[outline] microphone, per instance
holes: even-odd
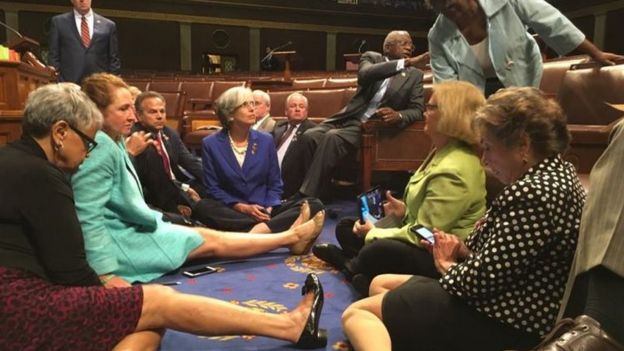
[[[271,57],[274,52],[284,48],[290,45],[292,45],[292,41],[289,41],[269,51],[261,60],[261,62],[263,62]]]
[[[271,51],[271,53],[275,51],[277,51],[286,47],[290,45],[292,45],[292,41],[288,41],[288,42],[277,47]]]
[[[361,40],[361,42],[358,48],[358,53],[362,53],[361,52],[364,46],[367,43],[366,40]]]
[[[1,21],[0,20],[0,25],[5,28],[17,35],[20,38],[24,38],[24,36],[18,31],[12,27],[5,23]]]
[[[34,51],[38,50],[39,46],[39,42],[36,41],[28,37],[23,36],[19,31],[5,23],[0,20],[0,25],[16,35],[19,39],[8,45],[8,46],[24,55],[25,52],[30,51]]]

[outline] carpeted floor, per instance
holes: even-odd
[[[195,278],[186,278],[180,272],[163,277],[157,281],[180,281],[180,285],[174,287],[179,291],[213,297],[269,313],[279,313],[294,308],[301,298],[301,287],[308,272],[317,272],[325,290],[325,302],[320,325],[327,330],[329,338],[325,350],[347,350],[346,339],[342,331],[340,319],[343,311],[355,299],[356,294],[349,284],[345,282],[342,275],[310,254],[305,256],[290,256],[284,248],[267,254],[239,261],[211,260],[206,263],[218,268],[220,272]],[[209,350],[296,350],[293,346],[287,342],[261,337],[226,336],[220,337],[201,337],[169,330],[163,338],[161,350],[166,351]],[[338,201],[327,206],[328,214],[323,231],[317,242],[335,242],[334,230],[337,220],[344,216],[355,216],[356,210],[355,201]],[[185,267],[194,267],[202,265],[197,262]]]

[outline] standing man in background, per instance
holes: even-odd
[[[83,79],[93,73],[100,72],[107,72],[115,74],[120,74],[120,61],[118,55],[118,48],[116,26],[114,22],[93,12],[91,8],[91,0],[71,0],[73,7],[72,11],[52,17],[49,35],[49,64],[55,67],[59,75],[59,81],[74,82],[80,84]]]

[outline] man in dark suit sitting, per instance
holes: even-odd
[[[307,174],[299,191],[300,195],[321,197],[321,191],[328,188],[328,181],[337,164],[343,160],[348,154],[352,154],[359,149],[361,136],[361,125],[369,119],[376,118],[389,125],[403,128],[417,120],[421,120],[424,105],[422,80],[423,72],[414,67],[422,63],[423,55],[412,58],[413,45],[409,33],[405,31],[392,31],[385,38],[382,54],[375,52],[366,52],[361,56],[358,77],[358,88],[355,95],[342,110],[319,125],[306,131],[299,139],[303,149],[301,158]]]
[[[73,11],[52,17],[49,33],[49,56],[48,63],[54,67],[59,74],[59,81],[65,81],[79,83],[86,77],[93,73],[100,72],[107,72],[119,75],[120,67],[120,61],[118,55],[118,49],[116,27],[114,22],[93,12],[91,8],[91,0],[71,0],[73,7]]]
[[[135,103],[138,121],[133,128],[134,132],[140,132],[151,133],[154,142],[140,154],[134,157],[134,163],[141,183],[145,192],[145,199],[147,203],[162,210],[170,212],[179,212],[179,205],[190,207],[201,198],[207,196],[202,180],[202,170],[201,161],[190,153],[174,130],[166,125],[166,105],[164,97],[157,92],[147,91],[137,96]]]
[[[301,135],[307,130],[317,125],[313,122],[308,120],[308,101],[306,97],[296,92],[289,95],[286,100],[285,107],[285,112],[287,120],[278,122],[272,132],[277,150],[278,160],[280,166],[283,185],[283,191],[282,198],[288,198],[297,193],[304,179],[306,170],[299,161],[301,149],[298,140]]]

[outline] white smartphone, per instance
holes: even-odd
[[[196,277],[200,276],[217,272],[217,269],[211,266],[203,266],[201,267],[184,271],[183,272],[182,274],[188,277]]]
[[[420,238],[425,240],[433,244],[435,243],[435,238],[432,230],[428,228],[421,225],[416,224],[410,228],[410,231],[416,235]]]

